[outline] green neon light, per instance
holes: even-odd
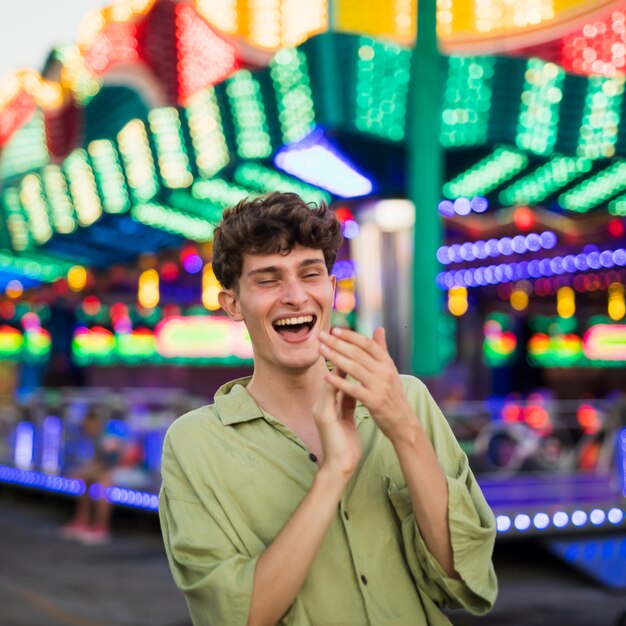
[[[483,195],[494,189],[526,167],[528,163],[528,158],[524,153],[508,147],[499,147],[489,156],[480,161],[463,173],[444,185],[444,193],[448,198],[467,197],[472,197],[479,194]]]
[[[317,203],[321,201],[330,202],[330,195],[326,192],[313,186],[308,185],[288,176],[266,167],[251,163],[241,164],[235,171],[234,178],[238,183],[250,189],[263,193],[279,190],[286,192],[293,192],[297,193],[307,202],[313,202]]]
[[[582,340],[578,336],[571,334],[560,334],[554,335],[536,334],[530,337],[528,344],[528,361],[533,365],[551,367],[557,366],[564,367],[580,366],[586,361],[582,347]]]
[[[533,58],[528,60],[525,76],[525,85],[521,100],[521,104],[516,141],[517,146],[538,154],[546,155],[552,152],[557,136],[559,117],[559,110],[563,95],[562,88],[565,72],[555,64]]]
[[[267,125],[267,120],[259,83],[248,70],[241,70],[229,78],[226,82],[226,91],[230,102],[236,133],[237,152],[240,157],[248,159],[263,158],[269,157],[273,151]]]
[[[24,338],[21,332],[18,330],[8,326],[0,326],[0,358],[16,358],[21,354],[24,343]]]
[[[148,115],[148,120],[156,148],[159,171],[165,185],[170,188],[180,188],[189,187],[193,181],[188,158],[184,145],[181,125],[178,110],[173,107],[166,107],[152,110]]]
[[[20,187],[20,199],[25,212],[28,218],[28,222],[31,235],[36,244],[41,245],[45,243],[52,237],[53,233],[49,217],[47,204],[43,196],[43,192],[41,180],[36,174],[29,174],[22,179]]]
[[[606,78],[595,76],[590,76],[588,82],[588,86],[585,105],[578,143],[577,153],[581,156],[593,159],[614,157],[620,119],[620,112],[624,90],[624,77]]]
[[[191,317],[173,316],[165,319],[158,325],[154,332],[157,339],[157,350],[162,356],[171,358],[184,357],[195,359],[203,358],[236,356],[242,359],[252,359],[252,349],[249,336],[244,325],[235,324],[228,318],[213,316],[195,316]]]
[[[146,202],[150,200],[156,195],[158,188],[154,160],[149,146],[147,132],[144,124],[139,120],[131,120],[118,134],[118,144],[120,153],[130,187],[131,196],[135,202]]]
[[[35,329],[26,331],[23,333],[16,329],[8,326],[0,326],[0,359],[7,359],[30,363],[40,363],[46,361],[49,357],[51,346],[51,338],[49,332],[43,329]]]
[[[90,156],[95,174],[97,184],[103,200],[103,207],[105,212],[113,214],[123,213],[129,210],[130,202],[117,150],[112,142],[107,140],[97,140],[91,142],[87,149]]]
[[[411,51],[390,42],[381,41],[366,37],[360,37],[358,41],[355,93],[355,125],[361,131],[375,134],[394,141],[400,141],[404,138],[408,88],[410,73]]]
[[[250,195],[249,189],[218,179],[196,181],[192,187],[192,194],[194,198],[208,200],[223,209],[236,204],[241,200]]]
[[[485,320],[484,328],[483,353],[483,357],[486,364],[490,367],[500,367],[509,364],[515,358],[517,347],[517,340],[515,335],[512,331],[514,321],[512,316],[502,313],[496,313],[488,314]]]
[[[13,249],[20,251],[28,249],[32,244],[30,231],[24,210],[21,204],[18,189],[11,187],[5,191],[2,199],[5,209],[5,222],[9,235]]]
[[[584,181],[559,197],[559,204],[566,209],[578,212],[586,212],[617,193],[626,189],[626,162],[618,161],[594,176]]]
[[[488,124],[490,115],[492,96],[491,84],[494,74],[495,57],[472,57],[450,56],[448,60],[448,71],[442,113],[442,119],[440,139],[443,146],[452,147],[479,145],[487,142]]]
[[[276,92],[280,124],[284,143],[292,143],[301,139],[311,131],[315,125],[315,113],[306,56],[303,52],[295,49],[282,49],[277,52],[270,63],[270,74]]]
[[[73,264],[68,262],[52,258],[37,251],[38,252],[26,255],[15,256],[6,252],[0,252],[0,266],[21,274],[26,277],[47,282],[53,281],[64,276]]]
[[[144,332],[136,331],[128,334],[117,334],[116,337],[117,342],[116,346],[117,356],[125,362],[140,361],[148,362],[157,354],[155,338],[151,331]]]
[[[102,206],[96,185],[93,171],[88,161],[87,153],[81,148],[71,153],[64,161],[63,168],[69,183],[70,192],[80,225],[84,227],[89,226],[99,219],[102,214]]]
[[[52,164],[45,167],[42,173],[44,188],[51,214],[51,218],[55,229],[58,233],[67,234],[74,232],[78,226],[76,215],[72,204],[69,197],[69,192],[66,179],[62,171],[58,166]]]
[[[220,221],[223,212],[224,206],[216,203],[208,199],[197,198],[186,190],[174,190],[167,198],[167,202],[168,206],[181,212],[201,219],[211,223],[216,224]]]
[[[585,339],[573,334],[564,334],[550,335],[539,333],[532,335],[528,344],[528,360],[530,364],[543,367],[623,367],[626,362],[626,327],[622,325],[611,325],[611,333],[605,332],[601,325],[589,327]]]
[[[75,362],[80,365],[87,365],[97,362],[106,362],[114,355],[116,343],[115,337],[113,333],[103,328],[96,327],[92,329],[80,328],[75,332],[72,341],[72,355]]]
[[[186,113],[191,137],[196,159],[196,164],[201,175],[208,178],[213,176],[230,163],[230,157],[222,123],[221,113],[213,87],[209,87],[191,96],[186,107]]]
[[[608,210],[611,214],[618,216],[626,216],[626,194],[613,200],[609,203]]]
[[[548,162],[503,190],[499,195],[500,202],[504,205],[534,204],[543,200],[578,177],[591,170],[592,164],[591,160],[578,157],[568,157],[557,155]]]
[[[235,324],[225,318],[203,316],[193,317],[168,317],[153,331],[145,329],[134,331],[129,334],[114,333],[102,327],[80,328],[74,333],[72,344],[72,358],[78,364],[83,366],[92,364],[111,365],[122,363],[129,365],[151,364],[204,365],[210,364],[230,366],[252,363],[252,352],[249,336],[243,326]]]
[[[38,329],[36,330],[27,330],[24,334],[24,351],[22,356],[25,361],[30,362],[40,362],[48,359],[51,348],[51,337],[48,331],[44,329]]]
[[[40,110],[36,110],[31,119],[18,130],[14,134],[8,142],[2,149],[2,157],[0,161],[0,178],[5,180],[21,174],[41,168],[49,162],[49,156],[45,133],[44,116]]]
[[[201,242],[211,240],[215,226],[202,219],[187,215],[175,210],[169,209],[156,203],[143,203],[134,206],[131,210],[132,217],[144,224],[151,226],[176,234],[181,235],[191,240]]]

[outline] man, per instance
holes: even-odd
[[[478,614],[491,609],[498,588],[491,561],[495,530],[494,518],[443,415],[419,380],[399,375],[387,351],[383,329],[376,329],[372,340],[347,329],[329,329],[336,280],[330,273],[341,241],[340,226],[327,207],[311,208],[295,194],[272,193],[228,209],[215,233],[213,267],[221,286],[220,303],[231,319],[246,323],[254,351],[254,376],[225,384],[216,394],[215,403],[183,416],[170,427],[164,446],[160,513],[166,549],[176,584],[183,590],[195,625],[239,625],[400,626],[449,624],[441,607],[463,607]]]

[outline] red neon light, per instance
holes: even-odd
[[[32,96],[24,91],[20,91],[14,98],[12,102],[0,111],[0,147],[8,141],[15,131],[30,120],[36,108],[35,102]]]
[[[94,38],[84,56],[87,67],[94,73],[100,75],[106,72],[114,65],[120,63],[134,63],[138,58],[138,50],[137,29],[133,24],[117,24],[110,24]]]
[[[178,83],[179,99],[182,103],[191,95],[201,89],[219,82],[229,77],[238,67],[237,60],[234,47],[216,35],[203,18],[199,16],[194,8],[186,4],[180,4],[176,5],[176,24],[178,64]]]
[[[613,76],[618,71],[623,71],[626,67],[626,16],[624,11],[614,11],[603,20],[595,20],[584,25],[583,28],[563,38],[561,47],[562,63],[565,70],[580,73]]]
[[[535,217],[533,213],[530,208],[526,207],[518,207],[514,213],[513,220],[518,229],[525,231],[530,230],[535,224]]]

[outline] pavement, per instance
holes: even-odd
[[[192,626],[183,597],[173,584],[164,552],[156,514],[128,509],[116,509],[113,520],[114,537],[109,545],[87,547],[58,538],[58,527],[70,518],[73,502],[56,496],[28,492],[0,485],[0,626]],[[626,610],[626,591],[610,591],[567,566],[532,540],[497,544],[494,560],[500,584],[500,594],[494,610],[488,616],[476,617],[463,612],[452,612],[451,618],[455,626],[626,626],[617,620]]]

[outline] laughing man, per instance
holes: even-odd
[[[227,211],[215,232],[213,268],[222,286],[219,303],[232,320],[246,324],[254,352],[254,375],[223,385],[216,394],[214,404],[190,412],[173,423],[164,443],[160,512],[164,541],[175,581],[185,595],[194,625],[399,626],[450,624],[442,609],[461,607],[478,614],[488,611],[496,598],[497,584],[491,560],[495,533],[494,518],[445,419],[421,381],[399,374],[388,352],[382,327],[369,338],[347,329],[329,329],[336,279],[330,274],[341,240],[340,225],[325,205],[313,209],[294,194],[278,192],[240,203]]]

